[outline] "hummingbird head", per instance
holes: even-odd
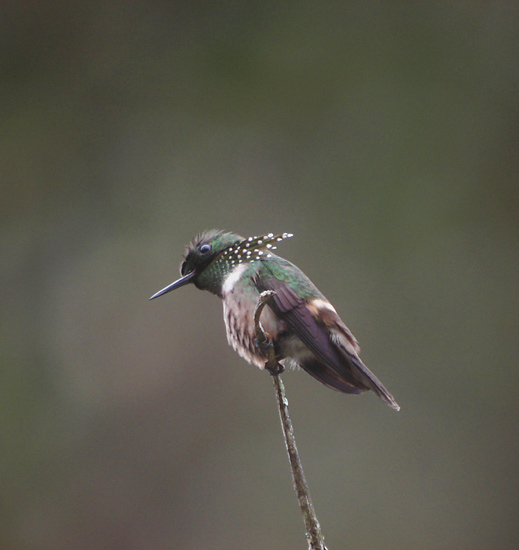
[[[180,267],[181,278],[174,282],[155,294],[149,299],[153,299],[190,283],[202,290],[207,290],[221,297],[222,285],[228,273],[238,264],[264,260],[271,256],[269,250],[275,250],[273,243],[291,237],[293,234],[285,233],[275,236],[271,233],[267,235],[245,238],[236,234],[214,229],[205,231],[197,235],[186,248],[183,262]]]

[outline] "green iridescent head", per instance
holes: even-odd
[[[227,273],[239,264],[265,260],[271,256],[271,250],[276,249],[274,244],[292,236],[292,234],[286,233],[275,235],[271,233],[267,235],[245,238],[236,234],[214,229],[199,233],[186,248],[183,262],[180,267],[181,278],[149,298],[153,299],[192,282],[197,288],[209,291],[220,296],[222,283]]]

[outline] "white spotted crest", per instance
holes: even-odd
[[[271,257],[271,252],[277,248],[274,243],[280,242],[285,239],[293,237],[293,234],[287,233],[276,235],[270,233],[265,235],[259,236],[249,237],[233,245],[226,248],[217,259],[217,261],[222,261],[228,264],[233,265],[266,259]]]

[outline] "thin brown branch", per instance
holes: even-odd
[[[280,376],[284,368],[276,359],[274,347],[264,331],[260,321],[261,312],[269,300],[275,295],[275,291],[265,291],[260,296],[254,315],[256,337],[258,344],[267,353],[267,359],[265,367],[271,374],[273,378],[282,428],[290,464],[295,489],[306,528],[306,534],[309,550],[326,550],[324,543],[324,538],[313,506],[297,448],[293,428],[288,409],[288,404],[283,383]]]

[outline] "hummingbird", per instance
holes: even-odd
[[[360,347],[356,339],[341,319],[332,305],[305,274],[291,262],[273,253],[277,243],[293,236],[289,233],[264,235],[246,238],[230,232],[213,229],[198,234],[186,247],[180,270],[181,277],[152,296],[150,300],[192,283],[199,289],[208,291],[222,299],[224,318],[228,342],[246,361],[263,369],[267,360],[266,350],[256,339],[254,312],[261,294],[266,290],[274,292],[261,314],[261,324],[274,348],[276,359],[284,366],[301,368],[327,387],[349,394],[358,394],[371,389],[384,403],[397,410],[401,409],[391,394],[359,358]]]

